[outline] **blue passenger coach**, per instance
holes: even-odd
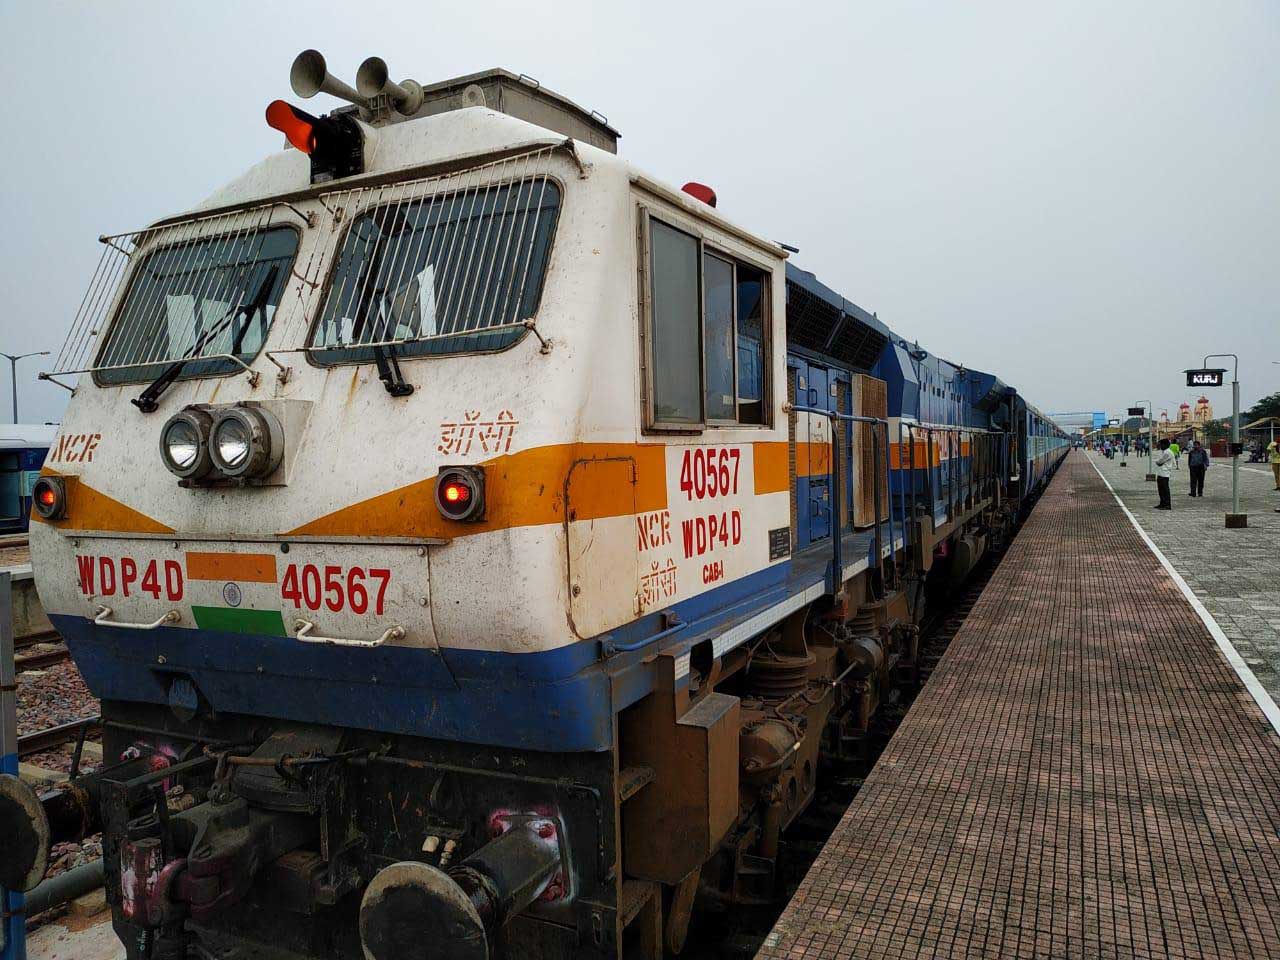
[[[51,445],[57,428],[52,425],[15,425],[0,427],[0,533],[21,533],[28,529],[32,500],[32,489]]]

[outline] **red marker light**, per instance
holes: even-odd
[[[714,208],[717,204],[717,197],[715,191],[710,187],[704,184],[692,181],[685,184],[681,189],[688,194],[698,200]]]
[[[275,100],[266,108],[266,119],[269,126],[282,132],[291,144],[300,151],[309,155],[314,151],[316,144],[315,126],[316,118],[294,107],[282,100]]]
[[[66,505],[65,481],[61,478],[57,477],[42,476],[36,481],[32,493],[33,506],[35,513],[45,520],[60,520],[65,515]]]
[[[475,521],[483,519],[485,508],[484,468],[475,466],[450,466],[443,469],[438,477],[434,493],[437,508],[444,519],[455,521]]]

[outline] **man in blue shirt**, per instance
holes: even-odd
[[[1188,456],[1188,460],[1190,479],[1190,497],[1203,497],[1204,482],[1207,470],[1210,465],[1209,453],[1202,445],[1200,441],[1195,440]]]

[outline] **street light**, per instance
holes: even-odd
[[[1221,385],[1222,370],[1208,370],[1207,365],[1209,359],[1232,358],[1234,363],[1232,385],[1233,399],[1232,432],[1231,446],[1232,454],[1232,512],[1226,515],[1225,524],[1226,528],[1243,528],[1247,526],[1247,515],[1241,513],[1239,494],[1239,457],[1241,449],[1239,415],[1238,355],[1225,353],[1205,356],[1200,371],[1188,371],[1188,386],[1199,385],[1194,381],[1198,380],[1206,385]]]
[[[1146,400],[1146,404],[1148,427],[1147,445],[1148,455],[1148,469],[1145,480],[1149,482],[1155,481],[1156,477],[1153,470],[1152,453],[1152,446],[1154,437],[1153,424],[1153,406],[1150,400]],[[1140,404],[1145,401],[1134,401],[1135,404]],[[1139,427],[1139,437],[1140,435],[1140,425]]]
[[[18,424],[16,365],[18,360],[33,356],[45,356],[49,355],[49,351],[39,351],[16,355],[12,355],[0,352],[0,357],[6,358],[10,361],[11,367],[12,402],[12,415],[14,424]]]

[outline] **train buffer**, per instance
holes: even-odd
[[[914,706],[758,954],[761,960],[866,957],[1260,957],[1280,955],[1280,712],[1215,623],[1204,620],[1129,518],[1084,453],[1075,452],[1059,471]]]

